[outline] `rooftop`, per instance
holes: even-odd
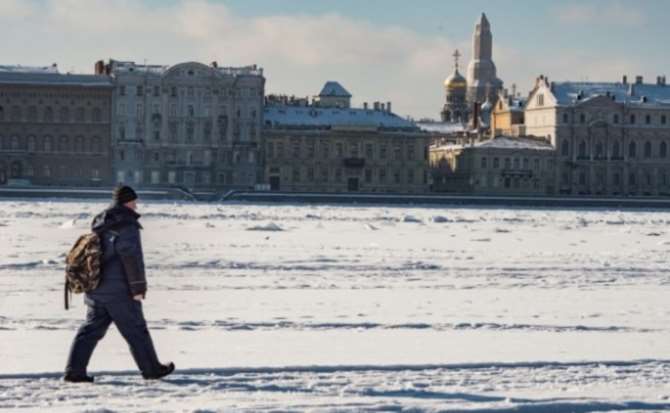
[[[265,121],[268,126],[290,128],[311,127],[353,126],[404,129],[416,129],[416,125],[412,122],[387,111],[349,108],[326,108],[311,106],[269,105],[265,107],[264,116]]]
[[[575,103],[599,96],[608,96],[617,102],[631,104],[645,104],[670,105],[670,86],[663,84],[625,83],[589,82],[552,82],[551,87],[559,105],[571,105]]]
[[[110,78],[106,76],[98,75],[72,74],[64,74],[49,71],[39,72],[5,71],[0,71],[0,84],[52,86],[78,86],[89,87],[112,86]]]
[[[515,137],[499,136],[494,138],[483,141],[473,143],[472,145],[454,144],[450,144],[434,146],[433,149],[454,149],[475,148],[498,149],[527,150],[533,150],[550,151],[555,149],[549,142],[537,139]]]
[[[353,97],[339,82],[335,81],[327,81],[319,94],[320,97],[328,96],[333,97]]]

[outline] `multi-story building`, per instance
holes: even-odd
[[[499,136],[492,139],[457,143],[444,143],[430,146],[430,159],[433,181],[433,190],[437,192],[451,192],[491,194],[545,194],[553,192],[554,160],[554,148],[545,140],[526,137],[515,137]]]
[[[145,186],[180,186],[193,190],[216,190],[226,188],[249,188],[262,181],[261,148],[261,131],[265,80],[262,69],[254,66],[232,68],[218,66],[215,61],[209,66],[193,61],[170,66],[146,65],[112,60],[105,64],[101,61],[96,63],[96,73],[109,75],[114,83],[113,106],[113,136],[115,181]]]
[[[271,96],[267,98],[264,117],[266,180],[272,190],[318,192],[373,192],[422,193],[429,190],[428,159],[429,134],[418,129],[415,124],[392,113],[390,103],[375,102],[372,107],[351,108],[349,98],[342,99],[348,92],[338,84],[337,88],[329,82],[330,89],[339,91],[340,99],[334,99],[332,106],[322,99],[311,103],[304,99],[295,99],[282,96]]]
[[[629,82],[625,75],[619,83],[573,82],[550,82],[545,76],[540,76],[531,92],[525,111],[526,133],[547,138],[556,148],[557,164],[554,180],[554,185],[560,193],[604,195],[649,195],[670,194],[670,156],[667,149],[670,144],[670,90],[663,76],[657,78],[655,84],[646,84],[640,75],[633,82]]]
[[[107,76],[65,74],[59,73],[56,66],[40,68],[0,66],[0,184],[29,185],[75,185],[86,186],[108,184],[111,180],[111,166],[110,147],[111,121],[110,116],[112,85]]]
[[[491,112],[490,131],[493,137],[501,135],[512,136],[521,136],[525,135],[524,114],[526,99],[513,94],[509,95],[503,92],[499,96]]]

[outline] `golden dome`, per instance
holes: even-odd
[[[444,82],[445,88],[449,90],[460,89],[466,89],[467,85],[466,79],[459,73],[457,69],[456,69],[453,74],[448,77]]]

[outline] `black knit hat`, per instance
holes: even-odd
[[[136,193],[130,186],[120,185],[115,187],[113,191],[113,199],[114,203],[122,205],[126,203],[134,200],[138,198]]]

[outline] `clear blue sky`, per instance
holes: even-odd
[[[670,54],[666,45],[670,36],[670,0],[520,0],[508,1],[486,0],[201,0],[0,0],[0,36],[5,39],[23,39],[19,42],[4,42],[1,63],[44,64],[58,61],[62,69],[90,72],[93,60],[106,57],[171,64],[186,60],[217,61],[227,66],[256,63],[265,68],[268,91],[302,95],[315,94],[325,80],[339,80],[353,93],[355,103],[372,100],[392,100],[399,114],[416,116],[437,116],[443,100],[442,82],[452,69],[451,53],[455,47],[461,49],[465,67],[469,59],[473,26],[479,15],[485,11],[491,22],[494,39],[494,56],[499,75],[508,87],[514,83],[524,92],[530,90],[537,75],[546,74],[553,80],[619,80],[622,74],[643,75],[648,81],[660,74],[670,75]]]

